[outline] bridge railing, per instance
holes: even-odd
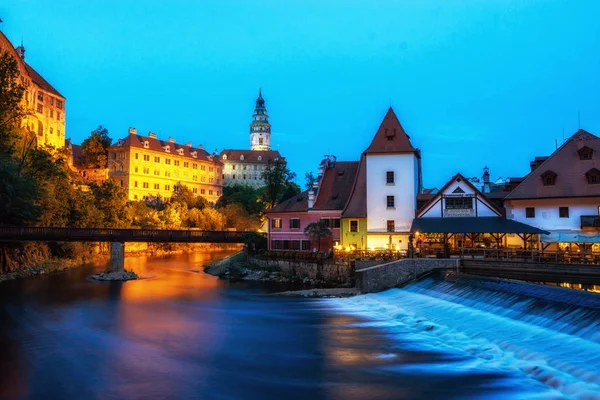
[[[7,241],[116,241],[125,242],[129,241],[146,242],[195,242],[218,243],[241,243],[244,232],[234,231],[211,231],[189,230],[167,230],[145,229],[101,228],[42,227],[0,227],[0,240]]]

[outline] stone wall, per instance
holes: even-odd
[[[460,264],[460,260],[456,259],[405,259],[378,265],[369,265],[373,262],[369,260],[356,262],[356,271],[355,276],[357,289],[362,293],[379,292],[391,288],[400,286],[425,274],[436,269],[443,269],[458,268]]]
[[[318,281],[324,281],[328,283],[339,285],[352,285],[354,282],[354,265],[350,262],[346,260],[330,260],[322,262],[294,260],[276,259],[265,259],[252,256],[247,256],[247,263],[257,265],[264,268],[276,269],[280,269],[282,273],[286,275],[301,278],[299,279],[307,278]]]

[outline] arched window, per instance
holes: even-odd
[[[244,160],[244,156],[243,153],[240,157],[240,160],[243,161]]]
[[[228,159],[227,158],[226,154],[225,156],[224,154],[222,158],[224,159],[222,160],[224,160]]]

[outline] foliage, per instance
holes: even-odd
[[[307,225],[305,229],[304,228],[304,232],[309,238],[318,242],[318,250],[320,253],[321,243],[322,238],[332,237],[332,233],[325,221],[320,221],[318,222],[313,222]]]
[[[279,202],[283,202],[295,196],[301,192],[300,187],[296,184],[292,182],[287,183],[287,188],[279,200]]]
[[[233,203],[219,209],[220,213],[225,217],[225,226],[228,228],[234,228],[240,231],[250,231],[257,230],[261,224],[260,217],[249,214],[240,204]]]
[[[235,185],[231,186],[227,186],[223,187],[223,192],[215,207],[222,208],[231,204],[237,204],[244,208],[247,214],[260,218],[264,212],[265,208],[264,204],[262,201],[263,190],[246,185]]]
[[[95,184],[90,185],[93,194],[98,208],[103,213],[103,227],[124,227],[128,225],[127,214],[126,210],[127,196],[125,191],[118,182],[112,179],[107,179],[99,185]]]
[[[270,160],[269,161],[262,175],[262,178],[265,182],[265,187],[264,189],[266,208],[271,209],[280,201],[281,197],[287,188],[289,183],[295,179],[295,173],[291,172],[287,166],[287,163],[282,159],[278,159],[274,161]]]
[[[41,189],[35,180],[29,176],[19,174],[18,168],[14,163],[4,162],[0,159],[0,224],[7,225],[21,226],[34,224],[41,214],[42,208],[36,204],[41,195]]]
[[[6,155],[13,155],[15,141],[18,136],[19,127],[21,120],[26,114],[25,110],[21,106],[21,102],[25,89],[21,80],[17,62],[10,52],[6,51],[0,49],[0,153]]]
[[[91,132],[90,136],[82,142],[82,153],[84,160],[84,164],[89,168],[107,168],[108,160],[108,148],[112,144],[112,140],[109,136],[108,130],[101,125]]]
[[[312,188],[314,183],[317,179],[317,178],[312,171],[305,173],[305,190],[308,190]]]
[[[201,196],[196,196],[186,185],[181,185],[178,189],[174,191],[171,201],[182,203],[186,204],[189,209],[196,208],[203,209],[209,206],[208,202],[205,198]]]
[[[263,251],[267,250],[268,246],[268,240],[266,235],[256,232],[248,232],[243,234],[242,235],[242,240],[246,247],[246,251],[250,254],[256,254]]]
[[[208,207],[201,209],[195,208],[190,210],[188,216],[188,226],[193,228],[197,228],[203,230],[222,230],[225,225],[225,217],[215,209]]]

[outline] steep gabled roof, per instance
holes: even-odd
[[[176,151],[180,149],[184,150],[182,156],[189,157],[191,160],[208,161],[219,164],[222,164],[217,156],[213,156],[205,150],[167,141],[160,140],[155,138],[139,135],[132,133],[126,137],[117,141],[116,143],[109,147],[109,149],[116,149],[126,147],[135,147],[144,149],[144,142],[147,141],[148,145],[147,149],[158,152],[162,152],[166,156],[171,155],[176,156],[180,154]],[[169,146],[169,152],[164,151],[166,146]],[[195,159],[191,153],[196,152],[197,155]]]
[[[363,153],[359,162],[358,169],[352,188],[349,199],[346,206],[342,212],[342,218],[367,218],[366,196],[367,192],[366,185],[366,157]]]
[[[33,82],[43,89],[54,94],[55,95],[64,98],[57,90],[38,73],[35,69],[25,62],[25,65],[30,76]]]
[[[420,208],[416,212],[417,218],[423,215],[430,209],[433,204],[437,203],[444,193],[454,182],[458,182],[472,189],[478,198],[484,199],[484,200],[490,208],[500,216],[503,213],[498,208],[487,199],[486,195],[482,192],[468,180],[463,177],[461,173],[456,173],[439,191],[439,192],[435,195]]]
[[[374,137],[369,147],[366,149],[365,154],[390,153],[398,153],[415,152],[416,150],[412,145],[409,137],[404,130],[392,108],[390,107]]]
[[[588,183],[585,173],[592,168],[600,168],[600,138],[580,128],[576,133],[572,136],[534,170],[511,192],[506,196],[505,200],[518,199],[551,198],[580,197],[600,197],[600,185]],[[544,186],[542,178],[550,171],[556,174],[555,184]],[[593,150],[590,160],[581,160],[578,151],[585,147]]]
[[[352,189],[352,185],[355,180],[359,162],[335,162],[334,167],[326,169],[320,183],[318,192],[313,206],[313,210],[343,210],[347,203]]]

